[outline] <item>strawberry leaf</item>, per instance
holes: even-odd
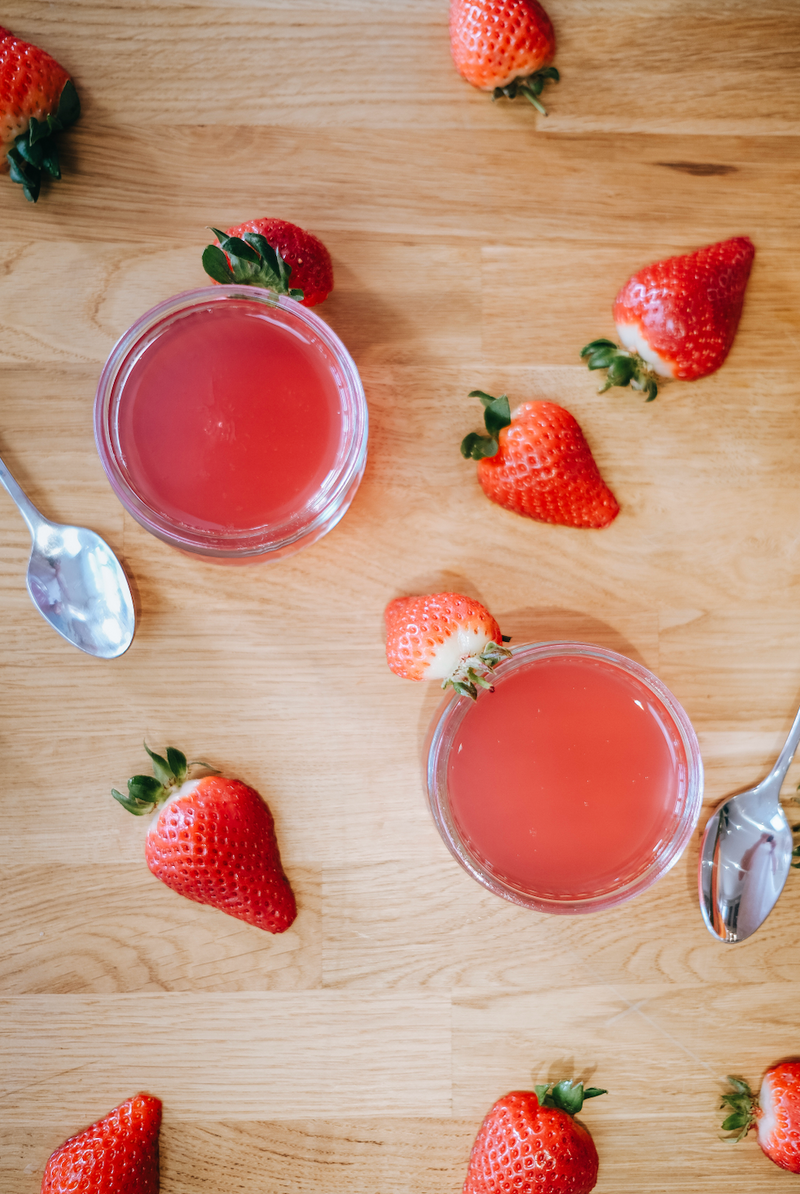
[[[235,279],[226,255],[219,246],[210,245],[205,248],[202,257],[202,264],[205,271],[214,281],[223,284],[233,284]]]
[[[66,128],[77,120],[81,112],[80,100],[76,89],[72,81],[68,79],[62,91],[56,115],[56,119],[60,128]]]
[[[158,799],[163,791],[164,786],[159,780],[152,776],[137,775],[128,779],[128,792],[136,800],[148,800],[152,803],[157,803]]]
[[[608,387],[615,386],[625,387],[629,385],[634,375],[634,362],[629,358],[618,355],[613,359],[608,369],[607,381]]]
[[[584,1089],[583,1083],[565,1079],[553,1085],[539,1085],[534,1087],[540,1105],[560,1109],[573,1116],[579,1113],[585,1100],[608,1093],[605,1089],[592,1087]]]
[[[463,457],[478,460],[495,455],[499,449],[499,443],[493,438],[485,436],[473,432],[468,434],[461,443],[461,453]]]
[[[600,348],[592,353],[587,360],[587,365],[590,370],[595,370],[601,368],[608,368],[614,359],[617,348]]]
[[[9,165],[9,171],[11,180],[22,185],[23,191],[27,200],[35,203],[38,199],[41,183],[41,173],[36,168],[29,165],[21,155],[15,145],[6,154]]]
[[[500,430],[511,423],[509,402],[507,395],[503,395],[493,401],[485,407],[484,418],[486,429],[493,438],[497,436]]]
[[[591,342],[581,350],[580,355],[582,359],[602,348],[609,348],[614,350],[618,350],[618,346],[615,342],[605,338],[601,338]]]
[[[257,250],[245,240],[237,237],[226,237],[221,242],[221,247],[227,255],[257,265],[261,263],[261,257]]]
[[[180,783],[184,781],[187,769],[187,760],[185,755],[180,751],[172,747],[168,747],[166,753],[169,766],[176,780]]]
[[[630,386],[647,394],[646,401],[651,401],[657,396],[658,388],[656,378],[649,366],[638,354],[625,351],[609,339],[601,338],[587,344],[581,351],[580,355],[590,370],[607,369],[607,375],[604,384],[599,387],[599,392],[603,393],[613,386],[625,387]]]
[[[548,113],[538,98],[547,82],[558,82],[560,78],[558,70],[554,67],[546,67],[524,78],[514,79],[504,86],[494,88],[492,95],[493,100],[503,98],[514,99],[519,95],[523,95],[545,117]]]
[[[141,816],[153,811],[154,807],[153,802],[137,800],[129,795],[124,795],[115,789],[112,789],[111,794],[125,809],[134,815]]]
[[[166,759],[150,750],[145,741],[144,748],[152,761],[156,779],[162,785],[166,785],[170,783],[174,777],[173,771]]]
[[[202,261],[205,271],[214,281],[224,284],[254,285],[272,290],[279,294],[285,294],[298,301],[302,301],[305,292],[299,288],[288,288],[292,268],[262,234],[248,232],[241,238],[229,236],[219,229],[210,228],[219,242],[219,246],[207,246],[203,253]]]

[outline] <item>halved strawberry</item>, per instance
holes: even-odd
[[[416,681],[427,679],[442,680],[442,689],[450,686],[458,693],[476,699],[478,686],[490,690],[492,686],[486,675],[512,653],[503,644],[510,640],[502,635],[498,623],[481,603],[462,595],[450,592],[394,599],[385,610],[387,662],[392,671],[404,678]]]
[[[616,385],[646,391],[648,402],[657,396],[659,378],[698,379],[715,372],[727,358],[738,328],[755,249],[748,237],[736,237],[690,253],[659,261],[635,273],[618,292],[612,312],[624,349],[607,339],[594,340],[580,351],[590,370],[607,369],[606,383],[600,387],[600,393]]]
[[[55,141],[56,134],[74,122],[80,114],[80,104],[76,89],[67,72],[46,52],[33,45],[15,37],[9,30],[0,27],[0,142],[9,164],[11,180],[20,184],[27,199],[36,203],[44,175],[57,179],[61,176]]]

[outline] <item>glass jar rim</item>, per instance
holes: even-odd
[[[696,733],[684,709],[664,683],[644,666],[612,650],[590,644],[563,640],[520,644],[512,649],[512,656],[497,667],[493,674],[497,683],[533,661],[563,657],[594,658],[617,667],[649,688],[659,700],[669,715],[683,747],[687,771],[685,789],[672,835],[650,864],[627,882],[597,894],[563,899],[527,892],[494,874],[469,848],[456,826],[450,808],[447,780],[447,764],[456,733],[474,702],[468,697],[452,694],[439,708],[433,718],[426,741],[425,777],[429,807],[440,835],[453,856],[476,881],[499,896],[524,907],[543,912],[572,914],[604,910],[632,898],[649,887],[675,865],[691,838],[699,817],[703,792],[703,765]]]
[[[122,504],[142,526],[169,544],[193,553],[222,559],[285,554],[301,541],[314,541],[333,527],[346,510],[365,468],[368,432],[368,411],[361,377],[351,355],[337,334],[319,316],[292,298],[255,286],[211,286],[180,292],[149,309],[124,332],[110,352],[99,379],[94,406],[94,429],[96,446],[110,484]],[[235,300],[279,310],[286,323],[311,333],[329,354],[341,377],[337,381],[342,403],[343,437],[334,471],[324,487],[309,499],[303,509],[276,523],[242,530],[207,530],[180,522],[155,509],[137,491],[122,468],[114,439],[115,419],[126,381],[120,376],[144,353],[160,333],[184,315]]]

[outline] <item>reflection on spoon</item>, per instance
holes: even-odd
[[[717,939],[726,943],[739,942],[752,935],[764,921],[780,896],[788,875],[792,857],[793,837],[779,802],[781,786],[800,739],[800,714],[799,710],[780,755],[769,776],[756,786],[726,800],[711,817],[706,827],[701,847],[699,874],[700,906],[707,928]]]
[[[66,640],[89,654],[103,658],[116,658],[125,652],[132,642],[135,626],[134,606],[127,578],[115,555],[101,537],[86,528],[58,524],[44,518],[19,486],[1,459],[0,482],[18,506],[31,534],[32,550],[27,573],[27,587],[32,600],[43,616]]]

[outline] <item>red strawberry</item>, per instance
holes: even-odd
[[[538,98],[547,80],[559,81],[558,69],[550,66],[555,53],[555,36],[551,22],[544,8],[535,0],[450,0],[450,34],[452,55],[459,73],[474,86],[484,90],[493,90],[495,100],[503,96],[513,99],[518,93],[524,95],[544,116],[547,112]]]
[[[741,1139],[755,1126],[757,1130],[758,1143],[766,1155],[778,1166],[793,1173],[800,1173],[800,1061],[789,1061],[770,1066],[763,1078],[758,1098],[753,1095],[747,1082],[742,1079],[728,1076],[732,1089],[723,1095],[722,1106],[732,1109],[722,1126],[725,1131],[738,1131],[737,1139]]]
[[[297,917],[295,899],[282,867],[271,812],[259,794],[242,782],[215,774],[187,781],[188,762],[181,752],[168,747],[165,758],[145,748],[152,759],[155,776],[132,776],[126,796],[113,789],[112,794],[129,812],[144,816],[166,801],[148,831],[145,850],[148,866],[154,875],[179,894],[198,903],[211,905],[232,916],[273,933],[283,933]]]
[[[657,395],[657,377],[694,380],[711,374],[721,366],[729,353],[738,327],[755,250],[748,237],[738,237],[650,265],[633,275],[618,293],[612,312],[624,349],[619,349],[613,341],[602,339],[591,342],[580,352],[590,369],[608,368],[607,379],[600,392],[614,386],[628,386],[647,391],[649,401]]]
[[[461,450],[463,457],[479,460],[478,479],[487,496],[501,506],[539,521],[575,527],[606,527],[619,513],[619,505],[602,478],[578,423],[568,411],[553,403],[540,401],[524,403],[511,415],[507,395],[495,398],[481,391],[472,391],[469,397],[479,397],[484,405],[487,436],[471,433],[462,441]]]
[[[573,1117],[580,1111],[584,1100],[607,1092],[565,1080],[553,1086],[541,1085],[530,1091],[514,1091],[496,1102],[484,1120],[471,1151],[463,1194],[588,1194],[596,1185],[599,1161],[596,1149],[590,1133]]]
[[[279,219],[265,218],[252,220],[230,229],[225,233],[212,228],[220,246],[208,246],[203,255],[203,267],[213,280],[222,284],[250,284],[288,294],[311,308],[325,300],[334,287],[332,263],[328,250],[318,238],[295,225]]]
[[[103,1118],[67,1141],[52,1154],[45,1168],[41,1189],[42,1194],[116,1194],[159,1194],[159,1153],[158,1138],[161,1121],[162,1104],[159,1099],[146,1094],[139,1094],[122,1103]]]
[[[9,163],[12,180],[22,185],[25,197],[36,203],[44,173],[56,179],[61,177],[54,135],[74,122],[80,114],[80,104],[76,90],[66,71],[46,52],[17,38],[5,28],[0,28],[0,143]]]
[[[477,698],[477,687],[492,688],[483,675],[512,653],[502,645],[507,641],[494,618],[479,602],[459,594],[440,593],[429,595],[398,598],[389,603],[385,612],[387,634],[386,651],[389,668],[401,677],[412,680],[442,679],[442,689],[451,686],[460,694]]]

